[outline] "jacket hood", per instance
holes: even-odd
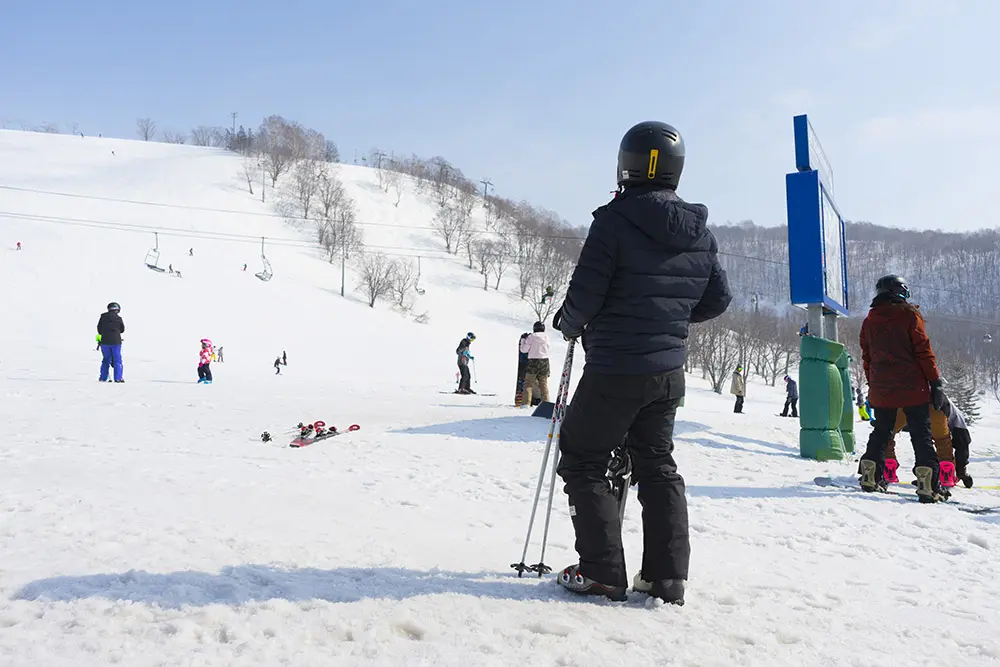
[[[706,249],[715,244],[707,230],[708,208],[701,204],[685,202],[672,190],[649,186],[628,188],[610,203],[594,212],[595,217],[601,210],[608,209],[618,214],[658,244],[666,248],[677,250],[699,249],[704,244]]]
[[[906,300],[899,296],[888,293],[883,293],[876,296],[871,303],[870,307],[874,308],[878,306],[889,304],[909,304]]]

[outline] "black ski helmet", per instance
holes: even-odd
[[[533,332],[543,332],[545,331],[545,327],[544,323],[540,321],[536,321],[533,326]]]
[[[905,299],[910,298],[910,292],[904,278],[895,274],[890,274],[879,279],[876,284],[876,290],[878,294],[888,294]]]
[[[656,121],[647,121],[635,125],[626,132],[621,142],[618,155],[617,182],[619,186],[640,185],[658,185],[673,190],[677,188],[684,163],[685,152],[684,143],[679,132],[668,124]]]
[[[120,305],[116,302],[110,302],[107,306],[107,310],[110,312],[119,312],[121,308],[120,309]]]

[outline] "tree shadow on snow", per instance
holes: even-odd
[[[535,442],[545,439],[550,422],[548,419],[531,418],[530,413],[526,412],[517,416],[473,419],[416,427],[397,429],[392,433],[423,435],[445,435],[479,440],[521,442]]]
[[[765,456],[787,457],[800,458],[800,455],[787,450],[781,451],[762,451],[755,449],[745,447],[735,444],[726,443],[704,438],[694,438],[689,440],[690,442],[706,448],[723,450],[736,451],[754,455]],[[732,436],[727,435],[721,437],[736,439]],[[756,441],[750,441],[758,444]]]
[[[367,599],[399,600],[426,595],[449,594],[525,601],[536,600],[552,600],[554,596],[572,600],[577,597],[561,590],[551,577],[540,582],[534,577],[521,579],[492,572],[457,572],[437,570],[424,571],[387,567],[363,568],[353,567],[325,570],[313,568],[285,569],[267,565],[227,566],[217,573],[190,571],[160,573],[132,570],[123,573],[52,577],[28,583],[14,595],[17,600],[70,602],[76,600],[95,598],[150,604],[175,609],[185,605],[201,606],[213,604],[235,605],[279,599],[294,602],[318,600],[334,603],[349,603]]]
[[[424,426],[399,429],[392,432],[402,434],[445,435],[481,440],[519,442],[537,442],[545,439],[552,420],[548,418],[531,418],[531,411],[526,409],[516,416],[464,420]],[[708,430],[708,426],[694,422],[678,421],[675,425],[674,436]]]

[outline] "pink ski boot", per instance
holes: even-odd
[[[888,483],[898,483],[897,469],[899,465],[897,459],[886,459],[884,466],[884,480]]]
[[[957,476],[954,462],[942,461],[939,465],[940,474],[939,474],[941,486],[947,488],[955,487],[957,483]]]

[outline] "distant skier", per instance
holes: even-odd
[[[274,366],[276,370],[276,375],[277,375],[281,373],[281,357],[277,357],[274,363]]]
[[[730,393],[736,397],[734,408],[734,413],[742,414],[743,410],[745,394],[745,379],[743,375],[743,367],[738,365],[732,376]]]
[[[894,430],[899,408],[905,413],[916,462],[913,472],[917,478],[917,496],[922,503],[933,503],[948,498],[949,492],[941,487],[939,459],[932,439],[931,408],[941,410],[947,400],[933,350],[918,307],[909,303],[910,292],[904,280],[898,275],[886,275],[876,282],[877,293],[861,328],[860,341],[864,371],[870,390],[870,400],[874,408],[875,423],[865,451],[859,463],[860,485],[864,492],[885,490],[885,450]]]
[[[125,326],[123,320],[120,316],[120,305],[114,301],[107,305],[107,311],[100,316],[97,326],[97,332],[100,337],[100,346],[102,353],[102,361],[99,380],[106,383],[109,379],[109,369],[113,366],[115,383],[123,383],[123,366],[121,350],[122,342],[122,335],[125,331]]]
[[[16,245],[16,248],[19,252],[22,248],[21,243],[19,240]]]
[[[867,409],[867,402],[860,387],[856,388],[856,404],[860,418],[863,421],[869,422],[871,419]]]
[[[791,411],[791,417],[798,418],[797,406],[799,395],[796,381],[787,375],[783,377],[786,384],[786,400],[780,416],[785,417],[789,416],[789,408]]]
[[[100,351],[101,349],[101,336],[102,335],[98,334],[95,337],[96,343],[97,343],[96,347],[96,351]]]
[[[455,393],[462,394],[475,394],[471,387],[471,376],[469,368],[469,363],[474,360],[474,356],[471,355],[470,346],[475,339],[474,333],[470,332],[460,342],[456,348],[457,360],[460,376],[459,386]]]
[[[193,247],[191,248],[189,248],[189,256],[194,256]]]
[[[533,332],[521,342],[520,351],[529,355],[525,374],[524,389],[524,404],[532,405],[533,390],[537,390],[537,396],[543,402],[547,402],[549,398],[548,384],[550,372],[549,353],[549,339],[545,331],[544,323],[538,321],[533,324]]]
[[[168,272],[169,274],[173,274],[174,272],[172,265],[172,263],[168,265]]]
[[[220,363],[224,363],[224,347],[220,345],[220,346],[217,351],[218,362]]]
[[[210,339],[201,339],[201,349],[199,355],[198,378],[198,383],[203,384],[212,384],[213,380],[210,364],[213,359],[214,353],[212,343]]]
[[[287,365],[287,352],[283,351],[281,359],[282,359],[282,365],[288,366]]]
[[[247,269],[247,265],[248,266],[245,262],[242,268],[242,270],[244,273]]]

